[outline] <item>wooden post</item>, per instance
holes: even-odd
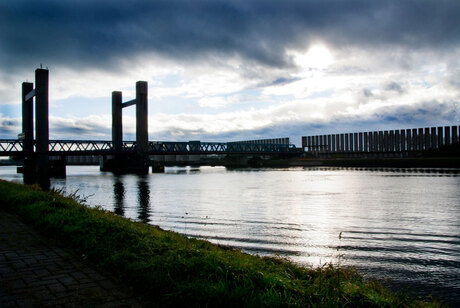
[[[345,152],[349,152],[349,135],[347,132],[345,135]]]
[[[389,135],[388,140],[389,138],[389,143],[388,152],[394,152],[395,139],[394,139],[395,137],[394,132],[392,129],[390,132],[389,130]]]
[[[451,127],[452,133],[452,144],[457,143],[459,142],[458,135],[458,133],[457,126],[453,126]]]
[[[432,149],[436,149],[437,147],[437,138],[436,127],[431,127],[431,147]]]
[[[402,129],[400,133],[400,150],[403,152],[410,150],[406,148],[406,130]]]
[[[424,135],[424,129],[419,127],[417,135],[418,150],[421,151],[425,150],[425,145],[426,147],[425,141],[426,139]]]
[[[340,138],[339,134],[334,134],[333,137],[335,139],[334,144],[334,153],[338,153],[339,152],[339,148]]]
[[[344,140],[344,134],[340,134],[340,152],[344,152],[345,151]]]
[[[353,135],[353,139],[354,143],[353,142],[354,147],[353,151],[356,152],[360,151],[359,150],[358,143],[358,133],[354,133]]]
[[[445,133],[444,134],[444,144],[448,146],[449,145],[451,144],[451,137],[450,130],[450,126],[445,126],[444,129]]]
[[[417,151],[419,145],[417,137],[417,129],[413,128],[415,129],[408,129],[406,130],[407,136],[407,150],[410,151]]]
[[[369,137],[368,132],[364,132],[363,135],[364,143],[363,148],[364,152],[368,152],[370,151],[369,148]]]
[[[389,136],[388,131],[384,131],[384,136],[383,134],[384,142],[383,141],[384,146],[383,151],[386,152],[390,151],[389,150]]]
[[[437,148],[439,148],[443,146],[444,144],[443,127],[438,127],[437,138],[438,136],[437,144]]]
[[[374,141],[373,132],[368,132],[368,142],[369,150],[367,151],[371,152],[374,152]]]
[[[313,137],[315,138],[314,144],[315,154],[318,154],[319,150],[319,136],[317,135]]]
[[[336,153],[337,152],[336,143],[336,137],[335,137],[336,135],[334,134],[332,135],[331,136],[331,151],[332,153]]]

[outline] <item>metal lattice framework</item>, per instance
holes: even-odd
[[[23,149],[23,141],[17,140],[5,139],[1,139],[0,142],[0,155],[7,156],[22,153]]]
[[[263,155],[286,154],[298,154],[301,150],[292,145],[282,144],[252,144],[232,142],[230,143],[208,142],[193,141],[187,142],[172,142],[150,141],[148,145],[148,155],[172,155],[176,154],[180,155],[195,154],[205,155],[208,154],[256,154]],[[136,152],[136,143],[132,141],[123,142],[122,148],[122,152],[115,152],[112,141],[74,140],[49,140],[49,155],[98,155],[131,154]],[[0,156],[23,156],[23,141],[15,139],[0,139]]]

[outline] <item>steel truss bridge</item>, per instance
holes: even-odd
[[[148,150],[146,154],[151,155],[197,155],[220,154],[261,155],[297,155],[301,153],[303,149],[297,148],[293,145],[281,144],[246,143],[234,142],[223,143],[217,142],[202,142],[198,141],[180,142],[173,142],[151,141],[148,144]],[[124,141],[122,147],[122,151],[114,151],[113,141],[75,140],[50,140],[48,150],[49,156],[88,155],[128,155],[136,153],[136,142],[132,141]],[[24,156],[23,145],[24,141],[16,139],[0,139],[0,156]]]

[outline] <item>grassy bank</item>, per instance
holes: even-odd
[[[424,307],[437,307],[436,303],[417,302],[400,295],[396,295],[374,282],[366,282],[355,270],[335,268],[328,266],[316,269],[304,268],[276,258],[261,258],[199,240],[187,238],[176,233],[166,231],[122,218],[104,210],[88,208],[69,197],[64,197],[55,192],[43,192],[38,188],[0,181],[0,207],[16,213],[43,233],[73,250],[77,256],[85,255],[87,260],[112,272],[134,289],[137,294],[152,305],[169,306],[346,306],[384,307],[389,306]]]

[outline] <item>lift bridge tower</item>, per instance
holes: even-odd
[[[112,149],[109,154],[102,157],[100,165],[102,171],[111,171],[115,173],[148,173],[149,166],[148,145],[148,84],[144,81],[137,81],[136,86],[136,98],[128,102],[122,103],[122,92],[116,91],[112,92]],[[50,156],[49,147],[49,70],[40,68],[35,70],[35,89],[33,83],[27,82],[22,83],[22,133],[18,136],[23,142],[24,165],[22,171],[25,174],[35,177],[46,176],[65,175],[65,156]],[[129,151],[124,151],[122,136],[122,109],[136,104],[136,133],[135,152]],[[35,131],[34,128],[34,105],[35,107]]]
[[[118,91],[112,92],[112,142],[114,150],[114,155],[106,156],[102,158],[100,167],[101,171],[111,171],[115,173],[137,173],[144,174],[148,173],[150,163],[148,154],[148,83],[145,81],[138,81],[136,84],[136,98],[124,103],[122,101],[122,92]],[[135,153],[127,155],[123,150],[123,144],[122,113],[122,109],[134,105],[136,106],[136,136]]]

